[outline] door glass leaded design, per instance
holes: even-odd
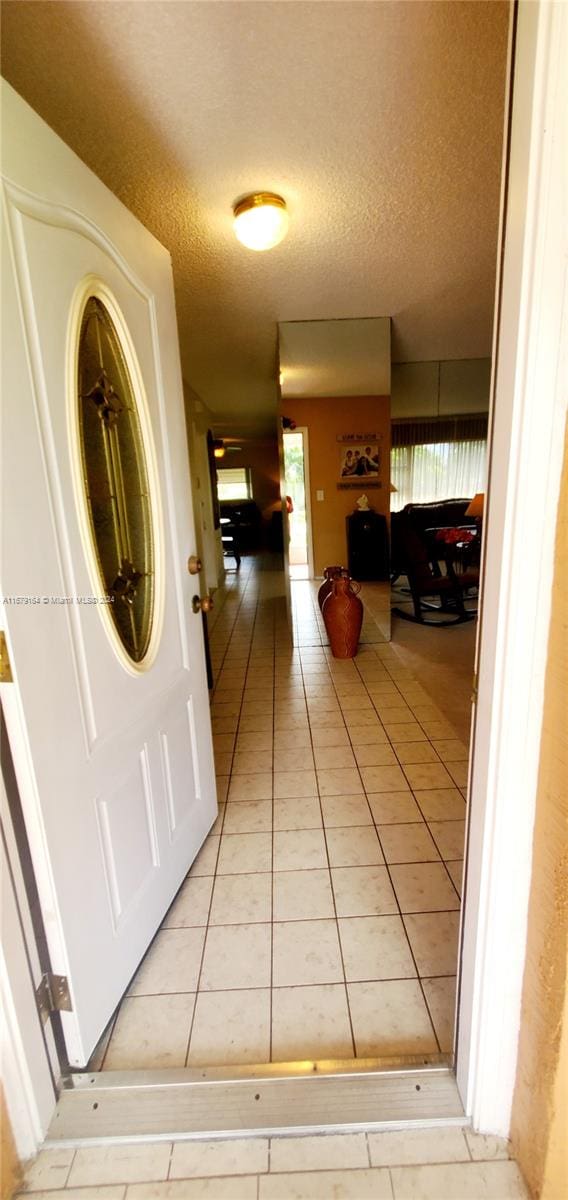
[[[154,605],[154,546],[147,465],[135,393],[118,334],[107,309],[98,297],[90,296],[85,305],[80,328],[78,362],[78,404],[83,476],[92,536],[104,592],[111,599],[108,608],[122,645],[133,662],[140,663],[147,652],[151,636]]]

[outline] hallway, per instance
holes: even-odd
[[[292,648],[286,618],[282,572],[245,558],[239,574],[230,575],[213,617],[210,644],[216,683],[211,709],[221,812],[123,1001],[102,1061],[103,1070],[451,1053],[468,751],[374,626],[376,640],[363,643],[355,661],[333,661],[323,639],[316,584],[292,583],[294,619],[301,644]],[[373,619],[367,614],[365,628],[373,636]]]

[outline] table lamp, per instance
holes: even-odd
[[[477,520],[482,520],[484,513],[484,493],[476,493],[465,511],[465,516],[474,518]]]

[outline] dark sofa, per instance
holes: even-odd
[[[401,521],[409,520],[414,530],[433,554],[435,550],[436,534],[442,528],[462,528],[476,532],[476,523],[474,518],[466,517],[465,512],[471,502],[471,498],[459,498],[420,504],[409,503],[401,511],[391,513],[391,580],[393,581],[401,574],[405,573],[406,566],[400,537],[398,535]]]
[[[236,501],[223,500],[220,504],[220,511],[221,517],[229,519],[231,532],[235,534],[240,552],[244,554],[255,554],[262,546],[262,520],[260,511],[256,503],[252,501]]]

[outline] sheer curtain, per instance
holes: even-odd
[[[391,497],[391,510],[398,511],[408,503],[421,503],[452,498],[466,498],[485,490],[487,444],[485,439],[445,442],[403,446],[394,446],[391,452],[391,480],[396,490]]]

